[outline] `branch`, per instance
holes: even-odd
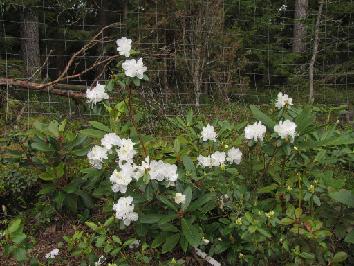
[[[78,85],[60,84],[49,85],[45,87],[43,86],[44,84],[32,82],[25,80],[19,80],[8,78],[0,78],[0,86],[15,87],[19,87],[36,91],[45,92],[49,92],[55,95],[64,96],[65,96],[78,99],[85,98],[85,93],[81,92],[77,92],[85,89],[87,87]]]

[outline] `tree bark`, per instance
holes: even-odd
[[[37,15],[29,8],[25,8],[22,13],[21,36],[21,47],[23,59],[26,70],[26,77],[34,79],[41,79],[40,58],[39,35],[39,24]]]
[[[320,38],[319,33],[320,35],[320,28],[321,16],[322,14],[324,1],[322,0],[321,0],[319,6],[319,8],[316,22],[315,29],[314,44],[312,56],[309,65],[309,102],[311,105],[314,101],[314,67],[316,60],[316,56],[317,58],[319,44]]]
[[[306,27],[304,23],[305,18],[306,19],[308,11],[308,0],[295,0],[295,14],[294,18],[295,20],[294,25],[293,48],[293,52],[304,53],[306,50],[306,44],[305,40],[306,36]]]

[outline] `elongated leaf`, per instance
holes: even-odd
[[[191,211],[193,211],[200,208],[205,204],[210,201],[215,199],[216,195],[215,193],[208,193],[203,195],[196,200],[192,202],[189,206],[188,210]]]
[[[192,188],[188,186],[184,191],[183,193],[185,196],[185,202],[182,206],[182,209],[185,210],[187,209],[192,199]]]
[[[329,196],[335,200],[336,201],[346,205],[350,207],[354,207],[354,194],[353,192],[349,190],[342,189],[336,192],[329,193]]]
[[[31,146],[34,149],[40,151],[47,152],[54,151],[54,149],[50,146],[51,145],[43,142],[35,141],[37,142],[32,143]]]
[[[183,235],[184,235],[188,242],[191,246],[196,247],[200,244],[202,237],[202,235],[196,225],[194,225],[184,218],[182,218],[181,223]]]
[[[94,138],[99,138],[99,139],[103,137],[105,133],[104,131],[92,129],[83,129],[85,130],[81,130],[80,133],[86,136]]]
[[[163,246],[162,247],[162,252],[163,254],[169,252],[170,252],[174,249],[178,242],[180,238],[180,234],[178,233],[168,237],[167,238]]]
[[[159,214],[142,214],[144,215],[140,215],[139,219],[140,223],[149,224],[153,224],[158,223],[161,218],[161,215]]]
[[[94,128],[108,133],[111,132],[110,128],[105,125],[102,123],[95,121],[91,121],[88,123],[90,123],[93,128],[94,126]]]
[[[276,189],[278,188],[278,185],[274,183],[275,184],[271,184],[271,185],[260,188],[257,191],[257,193],[263,194],[267,193],[271,193]]]
[[[253,115],[256,119],[260,121],[268,128],[272,130],[273,130],[274,127],[276,123],[267,115],[264,113],[257,107],[253,105],[251,105],[250,108]]]

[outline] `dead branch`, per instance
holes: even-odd
[[[72,98],[84,98],[86,95],[82,92],[87,87],[78,85],[61,84],[61,82],[70,80],[75,78],[79,78],[86,73],[99,67],[103,64],[103,68],[102,72],[104,72],[111,62],[115,60],[120,55],[115,55],[102,57],[98,57],[95,61],[85,69],[81,71],[76,73],[71,70],[76,63],[80,57],[84,56],[87,51],[98,44],[102,43],[102,39],[101,36],[104,31],[110,28],[120,24],[121,23],[114,23],[104,27],[96,34],[78,51],[74,53],[71,57],[63,70],[57,78],[52,81],[46,82],[47,83],[32,82],[28,80],[22,80],[10,78],[0,78],[0,86],[14,87],[18,87],[36,91],[49,92],[55,95],[71,97]],[[46,58],[44,65],[48,62]]]

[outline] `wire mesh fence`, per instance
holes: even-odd
[[[140,51],[149,72],[150,80],[137,92],[146,105],[155,105],[164,110],[164,114],[174,113],[192,106],[210,105],[228,102],[236,102],[242,104],[267,102],[280,91],[287,92],[298,101],[307,101],[309,84],[309,66],[311,58],[316,54],[314,81],[315,102],[334,105],[353,104],[354,98],[354,25],[353,21],[354,5],[353,0],[324,1],[319,27],[319,51],[314,51],[316,22],[319,12],[319,1],[306,1],[306,15],[296,18],[296,1],[222,0],[157,0],[151,1],[135,0],[118,2],[105,0],[95,2],[85,1],[44,1],[1,1],[0,66],[0,77],[34,81],[52,80],[59,76],[73,53],[82,48],[92,35],[105,25],[116,23],[109,31],[102,33],[102,42],[79,57],[73,71],[85,70],[96,60],[115,53],[115,39],[124,36],[132,38],[135,46]],[[50,90],[38,92],[31,89],[3,84],[1,88],[1,115],[6,120],[22,116],[32,117],[38,115],[90,115],[90,110],[81,102],[66,96],[53,95]],[[96,68],[79,77],[65,80],[62,85],[70,85],[69,90],[83,91],[97,80],[104,82],[116,68],[111,64],[104,70]],[[39,59],[40,65],[30,76],[28,70],[34,66],[25,51],[34,36],[26,27],[29,23],[38,25]],[[295,28],[301,25],[303,32],[300,38],[294,36]],[[294,51],[294,41],[299,41],[303,47],[298,51]],[[28,11],[33,15],[25,20]]]

